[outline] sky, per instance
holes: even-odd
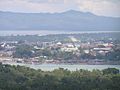
[[[90,12],[97,15],[104,16],[116,17],[120,17],[120,0],[0,0],[0,11],[5,11],[16,12],[33,13],[38,13],[42,12],[46,13],[47,12],[51,13],[60,12],[64,12],[70,10],[75,10],[85,12]]]

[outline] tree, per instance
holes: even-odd
[[[112,51],[106,54],[106,58],[109,60],[116,60],[116,61],[120,60],[120,47],[119,49],[115,49]]]
[[[22,58],[27,58],[32,57],[32,47],[28,45],[19,45],[21,46],[17,46],[14,53],[13,52],[13,57]]]
[[[119,74],[119,70],[115,68],[107,68],[109,69],[104,69],[103,72],[103,74]]]
[[[0,90],[120,90],[120,75],[117,71],[118,74],[116,74],[117,69],[110,69],[110,68],[103,70],[106,74],[102,74],[102,71],[96,70],[91,71],[85,70],[70,71],[66,69],[61,68],[53,71],[47,71],[35,70],[28,67],[20,66],[16,66],[4,65],[0,64]],[[107,71],[108,73],[106,73]]]

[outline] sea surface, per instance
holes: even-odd
[[[91,71],[95,69],[104,70],[102,69],[111,68],[116,68],[120,70],[120,65],[82,65],[76,64],[76,65],[62,64],[43,64],[37,65],[33,64],[29,64],[15,63],[5,63],[7,64],[14,65],[18,65],[32,68],[37,70],[40,69],[44,71],[52,71],[56,69],[62,68],[67,69],[71,71],[74,71],[82,69]]]
[[[116,32],[120,32],[120,31],[75,31],[63,30],[59,31],[61,30],[0,30],[0,36],[8,36],[15,35],[13,36],[20,35],[39,35],[39,36],[53,34],[72,34],[85,33],[105,33]]]

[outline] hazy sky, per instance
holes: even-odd
[[[77,10],[85,12],[91,12],[98,15],[111,16],[116,17],[120,17],[120,0],[0,0],[0,11],[4,11],[21,12],[28,12],[26,13],[31,12],[29,13],[34,12],[52,12],[50,13],[59,12],[63,12],[69,10]]]

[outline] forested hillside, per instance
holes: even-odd
[[[120,90],[120,77],[119,70],[114,68],[109,68],[101,71],[97,70],[90,71],[84,70],[71,71],[65,70],[61,68],[60,69],[49,72],[43,72],[45,71],[31,69],[27,67],[18,66],[2,65],[1,63],[0,68],[0,90]]]

